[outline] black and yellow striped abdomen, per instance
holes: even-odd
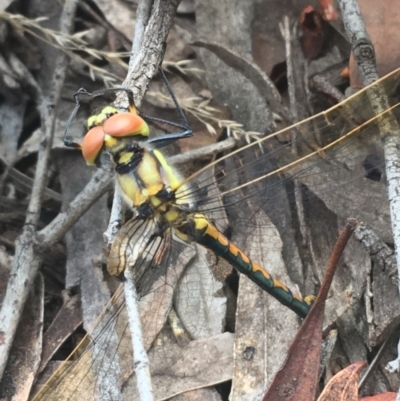
[[[303,318],[307,315],[315,298],[311,296],[304,299],[300,296],[295,294],[286,286],[278,280],[271,276],[268,271],[253,261],[235,245],[230,241],[213,225],[209,221],[206,216],[200,213],[189,214],[186,224],[178,229],[185,232],[194,241],[211,250],[217,255],[223,258],[240,272],[248,277],[261,288],[272,295],[280,302],[294,311],[298,315]]]

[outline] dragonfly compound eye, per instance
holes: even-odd
[[[124,137],[136,135],[149,136],[149,128],[147,124],[141,117],[136,114],[130,113],[120,113],[110,117],[104,122],[103,127],[104,132],[109,135],[113,137]]]
[[[81,145],[82,154],[88,165],[95,166],[96,164],[96,160],[104,144],[105,134],[102,126],[97,126],[90,129],[85,136]]]

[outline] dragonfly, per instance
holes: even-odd
[[[379,233],[384,233],[390,223],[385,191],[384,174],[377,135],[379,123],[386,113],[396,114],[398,107],[397,91],[400,81],[400,70],[397,70],[339,104],[310,118],[253,142],[219,158],[185,178],[180,175],[160,149],[180,139],[192,136],[186,117],[181,111],[182,124],[166,122],[182,132],[149,138],[150,129],[146,119],[153,119],[143,114],[134,105],[132,92],[127,89],[117,89],[128,94],[129,108],[122,110],[108,106],[87,120],[88,131],[80,144],[67,137],[68,128],[78,109],[80,96],[101,96],[109,90],[91,93],[81,90],[75,96],[76,106],[68,122],[65,137],[66,145],[80,149],[88,165],[98,166],[110,158],[115,165],[116,177],[122,196],[134,212],[133,218],[123,225],[112,244],[107,267],[110,274],[120,276],[126,268],[133,269],[139,291],[143,293],[163,275],[172,274],[174,283],[180,280],[175,265],[194,256],[184,251],[193,243],[199,244],[225,260],[302,318],[306,316],[314,300],[313,296],[303,297],[272,276],[266,268],[255,261],[229,239],[219,227],[218,220],[221,209],[235,218],[236,226],[249,227],[257,224],[260,211],[271,217],[268,224],[283,230],[288,224],[279,213],[284,203],[292,205],[296,211],[295,188],[301,186],[306,194],[317,196],[332,210],[344,217],[350,216],[369,223]],[[58,394],[69,394],[68,399],[89,399],[89,394],[107,394],[106,399],[122,399],[118,393],[128,392],[126,383],[131,375],[121,372],[124,365],[128,372],[132,364],[128,357],[116,367],[117,351],[101,375],[87,380],[93,370],[93,360],[104,362],[104,349],[112,340],[108,330],[109,325],[118,325],[118,319],[125,312],[122,291],[118,291],[100,318],[91,335],[93,342],[77,361],[73,375],[68,368],[56,375],[47,387],[36,399],[55,399]],[[377,116],[369,100],[378,84],[395,105]],[[367,201],[371,194],[382,201],[382,209],[378,210]],[[348,196],[350,186],[357,191],[357,201]],[[117,384],[112,386],[110,370],[118,375]],[[171,281],[163,278],[162,283],[173,291]],[[179,110],[179,105],[167,83],[172,98]],[[164,317],[155,330],[159,332],[165,321]],[[118,347],[126,341],[125,337],[117,340]],[[189,324],[184,327],[194,337]],[[223,198],[223,207],[215,206]],[[166,123],[162,120],[153,118],[154,122]]]
[[[211,250],[217,255],[225,259],[242,273],[248,276],[258,285],[296,313],[301,317],[306,317],[314,298],[310,296],[303,299],[299,294],[295,294],[285,285],[275,278],[265,269],[253,261],[215,227],[205,213],[200,212],[199,207],[202,201],[196,199],[196,190],[191,189],[186,180],[182,180],[164,156],[160,149],[176,141],[193,135],[186,117],[179,105],[161,68],[160,72],[183,121],[183,125],[147,116],[150,120],[169,124],[184,130],[182,132],[149,138],[150,128],[134,106],[133,93],[126,89],[130,106],[126,111],[107,106],[87,120],[88,131],[81,144],[71,141],[67,135],[69,126],[79,107],[79,98],[83,95],[94,97],[99,96],[111,90],[102,90],[91,94],[82,89],[75,94],[76,106],[67,124],[64,142],[68,147],[80,148],[87,164],[93,166],[100,165],[104,153],[110,157],[115,164],[118,186],[125,201],[134,210],[134,216],[119,232],[111,247],[108,266],[109,273],[114,276],[121,276],[126,268],[132,268],[140,281],[145,275],[138,266],[137,261],[156,238],[165,239],[164,248],[174,248],[171,243],[174,239],[186,243],[195,242]],[[142,263],[143,270],[149,270],[149,265]],[[158,264],[154,259],[150,264]]]

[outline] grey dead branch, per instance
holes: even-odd
[[[400,316],[394,256],[391,247],[393,240],[385,181],[360,180],[363,155],[369,153],[382,159],[376,133],[370,137],[379,124],[374,124],[359,141],[338,155],[336,164],[303,162],[286,173],[293,175],[293,199],[284,198],[287,187],[275,185],[269,194],[279,199],[279,205],[259,210],[260,202],[255,200],[227,217],[211,214],[224,227],[232,224],[234,242],[250,251],[253,259],[264,265],[291,287],[305,295],[316,292],[339,229],[347,217],[356,217],[366,223],[358,231],[359,242],[351,239],[327,302],[324,355],[320,365],[324,383],[341,367],[353,361],[369,358],[371,347],[378,348],[389,339],[365,387],[366,393],[399,388],[398,376],[383,368],[392,359],[391,369],[396,370],[396,330]],[[210,254],[189,247],[167,276],[160,276],[140,303],[145,342],[149,353],[156,399],[181,398],[222,399],[213,386],[232,379],[232,399],[253,399],[264,390],[285,357],[285,352],[299,325],[297,318],[246,279],[240,278],[235,325],[235,338],[224,330],[226,309],[232,309],[231,297],[225,297],[223,285],[215,279],[211,269],[219,269],[218,262],[210,266]],[[206,89],[212,92],[213,101],[227,106],[231,113],[230,119],[243,124],[245,131],[273,132],[277,125],[300,120],[320,110],[307,86],[308,76],[322,89],[347,61],[349,47],[340,39],[335,50],[309,63],[302,58],[294,24],[301,9],[294,9],[283,3],[271,5],[266,2],[201,2],[195,3],[196,25],[180,18],[170,36],[176,43],[167,48],[166,60],[178,61],[184,56],[196,57],[195,66],[206,74],[199,79],[189,74],[184,78],[191,96]],[[118,283],[105,282],[101,268],[106,259],[102,236],[107,222],[108,210],[106,196],[101,197],[66,235],[66,253],[59,241],[92,201],[109,190],[112,172],[96,171],[91,185],[74,201],[93,173],[84,166],[78,153],[62,150],[61,133],[72,104],[67,100],[80,85],[97,90],[102,83],[93,83],[76,59],[70,64],[74,75],[67,79],[67,89],[59,106],[53,155],[57,162],[59,173],[50,169],[50,177],[59,174],[61,195],[49,186],[44,189],[44,201],[63,202],[63,210],[49,225],[40,228],[39,239],[58,249],[45,254],[45,284],[56,292],[63,271],[47,272],[67,256],[67,288],[81,286],[85,328],[90,329],[95,323],[96,344],[80,357],[79,364],[67,363],[62,385],[55,384],[54,399],[79,396],[81,390],[95,399],[111,394],[124,398],[137,391],[132,369],[132,352],[126,314],[114,315],[123,305],[122,294],[108,302]],[[0,202],[6,213],[20,208],[23,216],[27,206],[12,199],[13,190],[28,196],[37,182],[11,165],[42,149],[40,140],[49,129],[50,119],[17,150],[17,145],[27,98],[19,96],[22,80],[36,90],[14,60],[2,58],[0,67],[11,94],[0,110],[0,117],[6,128],[1,138],[1,159],[10,165],[8,199]],[[98,1],[97,5],[108,19],[94,29],[98,47],[107,42],[112,48],[133,39],[135,11],[128,3]],[[144,73],[139,67],[129,78],[128,85],[134,84],[136,100],[140,102],[150,78],[154,74],[168,20],[158,26],[156,20],[146,29],[154,33],[145,44],[152,54],[140,53],[140,42],[147,39],[145,30],[134,47],[139,57],[135,63],[149,65]],[[237,144],[237,139],[229,138],[224,141],[192,153],[181,153],[174,161],[186,175],[185,163],[226,151]],[[288,62],[289,99],[282,99],[266,75],[277,61]],[[195,341],[180,346],[165,326],[172,309],[177,312]],[[22,255],[17,244],[15,261],[38,266],[37,254],[31,247],[35,233],[29,232],[18,241],[25,246]],[[273,144],[278,147],[292,135],[305,136],[321,127],[304,124]],[[54,63],[48,61],[38,81],[45,94]],[[355,123],[351,116],[363,115],[361,109],[342,111],[348,118],[341,121],[343,133]],[[91,110],[85,104],[72,136],[79,138],[84,131],[83,122]],[[27,393],[33,381],[21,374],[20,393]],[[222,204],[215,185],[207,194],[217,202],[210,209]],[[292,152],[279,161],[284,165],[300,156]],[[38,366],[38,351],[24,367]],[[199,185],[213,182],[211,177],[196,177]],[[228,183],[232,185],[242,177],[229,177]],[[157,112],[160,105],[143,103]],[[108,305],[100,322],[95,317]],[[307,146],[318,146],[318,138]],[[37,52],[48,53],[36,44]],[[245,225],[246,213],[252,217]],[[298,215],[293,216],[293,201]],[[188,42],[199,45],[190,49]],[[4,221],[19,221],[14,217]],[[40,340],[29,340],[38,345]],[[31,211],[40,208],[37,203]]]

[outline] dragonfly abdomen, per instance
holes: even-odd
[[[295,294],[286,286],[278,280],[273,277],[268,271],[253,261],[243,252],[220,232],[214,225],[210,223],[206,216],[200,213],[196,213],[191,215],[186,224],[190,224],[192,233],[192,240],[211,250],[217,255],[223,258],[240,272],[248,277],[265,291],[272,295],[280,302],[291,309],[302,318],[306,316],[310,310],[313,298],[308,297],[304,299],[300,296]],[[188,232],[183,228],[179,228],[182,230]]]

